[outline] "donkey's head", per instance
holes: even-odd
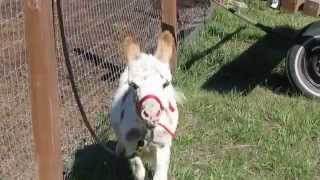
[[[169,95],[173,90],[171,84],[172,76],[170,70],[170,60],[173,52],[174,40],[171,34],[167,31],[160,34],[158,41],[156,52],[152,55],[146,54],[140,51],[139,45],[130,37],[125,39],[124,44],[125,53],[127,61],[128,69],[128,83],[131,89],[135,92],[136,100],[136,111],[140,118],[146,125],[150,127],[154,127],[159,121],[161,116],[168,106],[170,102]]]

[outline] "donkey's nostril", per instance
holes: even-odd
[[[145,110],[143,113],[145,117],[149,117],[149,115]]]
[[[159,110],[156,115],[158,118],[160,115],[161,111]]]
[[[141,102],[143,103],[139,103],[138,109],[140,110],[139,112],[141,116],[142,119],[149,121],[156,121],[159,117],[161,113],[161,104],[156,101],[157,100],[150,98],[152,99],[148,99]]]

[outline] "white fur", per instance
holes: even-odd
[[[117,150],[116,150],[118,154],[124,153],[128,157],[132,156],[136,151],[139,139],[135,139],[130,141],[125,138],[129,130],[133,128],[137,128],[142,132],[146,132],[147,130],[140,118],[137,114],[135,108],[135,92],[138,96],[138,98],[151,93],[157,95],[162,102],[166,110],[162,112],[160,122],[170,129],[173,132],[175,132],[178,124],[178,112],[176,98],[177,94],[171,84],[167,88],[163,89],[162,85],[166,80],[171,81],[172,77],[170,70],[169,64],[160,61],[151,55],[141,53],[136,60],[130,62],[120,77],[119,87],[115,93],[112,104],[111,117],[111,123],[116,135],[118,139]],[[168,177],[168,173],[170,158],[170,150],[172,142],[172,137],[162,126],[157,126],[152,130],[154,135],[152,139],[146,139],[147,145],[143,146],[139,155],[130,159],[130,162],[132,170],[136,179],[141,180],[145,179],[145,169],[141,159],[146,159],[148,155],[153,163],[155,172],[153,180],[166,180]],[[140,86],[139,90],[136,92],[128,85],[131,80]],[[169,111],[169,102],[171,103],[175,110],[174,112]],[[124,117],[121,121],[121,113],[125,109]],[[122,100],[126,95],[126,101]]]

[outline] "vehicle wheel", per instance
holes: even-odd
[[[316,97],[320,98],[320,33],[317,35],[305,37],[305,41],[298,43],[291,48],[288,53],[287,62],[287,72],[290,80],[292,84],[300,90],[304,95],[312,97]],[[320,31],[320,27],[319,30]]]

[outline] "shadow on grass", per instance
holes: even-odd
[[[248,49],[230,63],[222,67],[218,72],[214,74],[203,84],[202,88],[206,90],[214,90],[220,93],[227,93],[231,91],[239,92],[245,95],[252,91],[257,85],[265,86],[277,93],[283,93],[290,94],[295,93],[295,90],[291,88],[290,83],[285,73],[276,73],[272,70],[279,65],[283,59],[285,59],[287,52],[293,43],[292,40],[280,38],[273,34],[267,34],[260,39]],[[289,27],[279,27],[274,29],[277,33],[283,33],[287,35],[295,36],[297,32]]]
[[[230,40],[236,35],[246,28],[246,26],[241,26],[243,27],[239,27],[238,29],[231,33],[226,35],[222,40],[215,44],[213,46],[198,54],[192,55],[192,56],[189,61],[188,61],[180,67],[185,71],[186,71],[190,69],[194,63],[200,60],[210,54],[215,50],[219,48],[225,43]]]
[[[77,151],[75,155],[75,159],[71,171],[66,179],[69,180],[100,180],[104,179],[117,180],[129,180],[133,179],[132,172],[131,172],[128,160],[123,158],[117,157],[111,154],[109,154],[99,145],[91,145]],[[114,150],[116,142],[110,140],[106,145]]]

